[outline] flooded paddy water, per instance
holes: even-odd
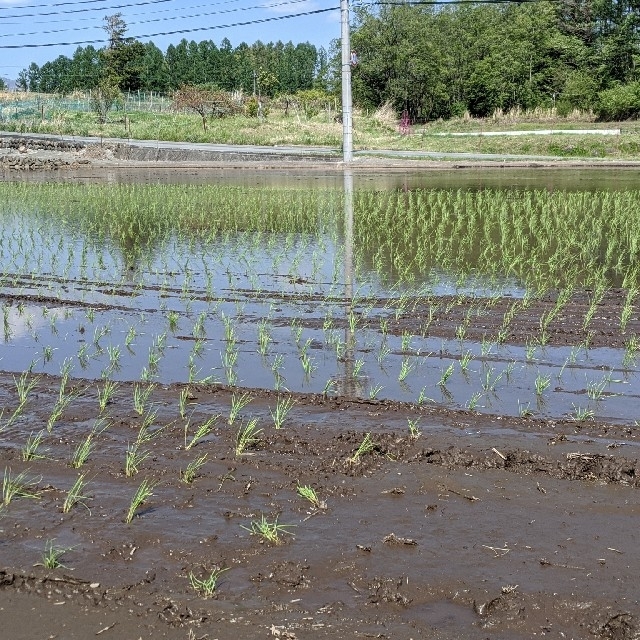
[[[0,453],[5,460],[2,532],[3,594],[16,606],[33,606],[23,594],[38,594],[43,616],[56,598],[88,614],[76,636],[115,624],[143,637],[325,637],[382,634],[386,637],[530,637],[533,632],[554,637],[638,638],[637,566],[636,503],[640,336],[640,179],[634,171],[505,170],[374,173],[84,169],[57,179],[43,173],[0,181],[0,244],[2,325],[0,335]],[[48,542],[75,571],[33,569]]]

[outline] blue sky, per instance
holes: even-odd
[[[127,35],[145,42],[151,40],[164,52],[169,44],[176,44],[183,38],[197,41],[212,40],[218,45],[226,36],[234,47],[244,41],[250,44],[256,41],[308,42],[328,48],[330,41],[340,36],[340,23],[339,0],[215,0],[208,2],[201,0],[42,0],[0,0],[0,47],[10,46],[19,48],[0,48],[0,77],[15,79],[20,71],[32,62],[41,65],[61,55],[72,56],[78,44],[61,44],[92,41],[96,48],[103,46],[106,33],[102,27],[106,16],[121,13],[129,27]],[[190,32],[163,35],[154,35],[183,30],[194,30]],[[228,25],[264,20],[261,24]],[[55,44],[57,46],[37,47],[27,45]],[[308,15],[300,15],[321,10],[327,11]],[[283,16],[296,15],[290,19]]]

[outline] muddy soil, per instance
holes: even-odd
[[[417,638],[466,639],[585,638],[626,640],[640,638],[638,492],[640,481],[637,425],[517,418],[381,401],[292,393],[296,403],[279,430],[273,426],[276,392],[250,389],[252,400],[229,425],[233,396],[244,391],[220,386],[156,385],[141,416],[134,408],[135,385],[122,382],[104,411],[99,410],[96,381],[75,379],[66,384],[78,394],[47,433],[46,427],[61,386],[61,378],[40,376],[17,418],[7,421],[20,404],[13,375],[0,372],[0,407],[4,408],[0,438],[0,465],[4,470],[3,503],[0,512],[0,629],[13,640],[111,638],[225,639],[248,638]],[[593,345],[619,347],[626,341],[610,320],[619,316],[624,294],[614,291],[602,302],[588,337],[580,333],[587,298],[572,300],[549,328],[549,344],[576,344],[588,338]],[[541,300],[505,339],[508,344],[523,344],[538,331],[539,317],[554,301]],[[499,333],[508,301],[487,308],[481,331],[492,336]],[[261,431],[242,453],[236,452],[238,430],[255,418]],[[438,336],[453,339],[460,317],[443,317],[432,325]],[[145,478],[153,491],[125,523],[132,497]],[[94,428],[96,434],[84,465],[73,468],[71,458]],[[404,319],[393,331],[419,333],[425,319],[417,308],[412,319]],[[280,526],[278,540],[270,542],[254,530],[260,521]],[[86,484],[74,505],[65,510],[65,500],[80,474]],[[139,440],[137,472],[125,474],[126,455]],[[43,567],[46,547],[61,551],[58,568]],[[313,486],[320,501],[315,506],[298,493],[301,486]],[[189,447],[199,426],[213,416],[212,430]],[[44,430],[41,444],[30,455],[25,453],[26,441]],[[189,483],[184,480],[188,464],[199,459],[203,463]],[[203,582],[220,571],[215,588],[207,595]],[[407,422],[418,417],[420,435],[410,435]],[[6,490],[17,477],[22,488],[11,496]],[[369,433],[371,448],[357,452]],[[635,315],[628,330],[638,329]]]
[[[634,426],[514,418],[379,401],[294,394],[295,404],[279,430],[272,424],[277,393],[250,389],[252,400],[229,425],[234,390],[220,386],[156,385],[141,416],[134,408],[134,385],[122,384],[101,413],[95,381],[74,380],[67,383],[77,394],[48,434],[46,424],[59,392],[60,378],[40,376],[21,413],[2,433],[0,449],[6,484],[23,472],[21,493],[5,497],[0,524],[0,620],[8,638],[44,638],[269,638],[373,637],[378,638],[639,638],[637,492],[640,481],[637,430]],[[0,397],[6,416],[20,405],[13,375],[0,376]],[[235,452],[238,429],[256,417],[261,431],[243,453]],[[87,461],[76,469],[70,465],[73,453],[95,426],[97,431]],[[152,484],[152,494],[136,509],[129,525],[125,521],[132,497],[144,478]],[[252,530],[260,520],[280,525],[279,540],[271,542]],[[64,512],[65,498],[80,473],[86,483],[75,505]],[[46,545],[63,550],[58,568],[42,567]],[[140,439],[136,473],[125,475],[125,454]],[[27,439],[45,429],[33,459],[24,460]],[[314,506],[297,493],[300,486],[313,486],[321,504]],[[215,590],[207,596],[198,582],[221,570]],[[212,430],[188,448],[199,426],[214,416]],[[188,463],[204,459],[191,483],[183,479]],[[410,435],[407,424],[419,415],[420,436]],[[372,447],[356,453],[368,433]]]

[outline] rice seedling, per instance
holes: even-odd
[[[135,339],[137,334],[136,327],[132,325],[129,329],[125,337],[125,345],[129,350]]]
[[[621,331],[625,331],[628,323],[632,316],[633,312],[633,305],[634,301],[638,294],[638,290],[634,288],[630,288],[627,293],[623,307],[621,311],[620,323],[620,327]]]
[[[189,572],[189,579],[191,587],[203,597],[208,598],[213,597],[218,587],[218,584],[220,577],[229,568],[217,568],[209,573],[209,575],[203,578],[197,578],[193,572]]]
[[[195,432],[191,439],[187,444],[187,438],[188,422],[185,426],[185,449],[189,450],[213,431],[214,425],[217,419],[220,418],[221,414],[217,414],[212,416],[196,428]]]
[[[427,396],[426,395],[426,386],[423,386],[418,396],[417,400],[417,404],[420,405],[425,404],[423,403],[430,402],[434,404],[435,400]]]
[[[358,378],[363,367],[365,363],[364,359],[359,358],[361,359],[356,359],[353,366],[353,370],[352,374],[354,378]]]
[[[89,344],[85,342],[78,351],[77,356],[79,362],[82,369],[86,368],[88,364],[88,356]]]
[[[110,333],[110,326],[104,326],[102,327],[95,327],[94,330],[93,345],[99,350],[101,350],[100,344],[100,340],[104,337]]]
[[[47,449],[40,449],[44,435],[44,431],[42,430],[35,435],[32,431],[21,451],[22,459],[24,462],[40,459],[45,459],[46,457],[45,453],[49,450]]]
[[[503,373],[500,373],[493,377],[494,369],[493,367],[488,367],[484,372],[484,378],[482,382],[483,391],[486,393],[494,393],[496,387],[498,383],[503,377]]]
[[[574,421],[579,422],[583,422],[594,418],[595,412],[591,408],[587,407],[583,407],[572,404],[573,408],[573,412],[570,416]]]
[[[11,326],[9,318],[9,305],[5,303],[3,306],[3,318],[4,338],[5,342],[9,342],[12,334],[11,330]]]
[[[98,418],[95,422],[90,433],[86,436],[84,440],[80,441],[74,450],[71,457],[70,464],[71,467],[77,469],[83,466],[89,458],[95,447],[95,438],[108,428],[109,425],[104,418]]]
[[[33,566],[42,566],[48,569],[67,568],[60,561],[63,555],[73,548],[69,548],[59,547],[54,545],[54,540],[46,540],[42,557],[42,561]]]
[[[518,401],[518,406],[519,416],[525,418],[534,415],[533,409],[532,411],[528,402],[525,404]]]
[[[411,361],[407,358],[403,358],[401,362],[401,368],[398,377],[398,382],[404,382],[409,375],[415,367],[415,363]]]
[[[451,362],[446,370],[442,371],[439,381],[437,382],[437,386],[446,387],[447,383],[451,376],[454,372],[455,366],[453,362]]]
[[[236,456],[239,456],[247,454],[247,450],[256,445],[260,442],[260,435],[263,431],[262,428],[258,428],[258,418],[253,418],[244,425],[239,427],[236,437],[234,451]]]
[[[261,356],[265,356],[268,354],[269,346],[273,340],[270,334],[270,330],[269,325],[267,320],[263,318],[258,324],[258,350]]]
[[[640,352],[640,339],[636,334],[632,334],[628,340],[624,343],[625,353],[623,359],[624,366],[628,366],[634,363],[637,353]]]
[[[5,467],[2,488],[2,503],[0,507],[7,507],[14,499],[21,498],[30,498],[37,499],[39,498],[36,485],[42,478],[36,478],[29,475],[27,470],[21,472],[15,476],[12,476],[10,468]]]
[[[543,375],[538,373],[534,382],[535,390],[537,395],[542,395],[549,387],[551,383],[551,375]]]
[[[375,449],[375,444],[372,438],[371,433],[367,433],[355,452],[352,456],[347,459],[347,462],[354,464],[360,461],[361,457],[366,454],[369,453]]]
[[[169,329],[174,335],[179,327],[178,323],[180,315],[175,311],[169,311],[167,317],[169,324]]]
[[[141,465],[150,456],[150,451],[141,449],[141,442],[137,441],[128,444],[125,454],[125,461],[124,472],[126,477],[132,477],[138,473]]]
[[[78,475],[74,483],[66,495],[62,508],[63,513],[69,513],[73,507],[79,504],[88,508],[85,501],[90,499],[83,494],[88,483],[85,480],[85,474],[83,473]]]
[[[421,435],[421,431],[419,430],[418,425],[420,417],[414,418],[416,419],[407,418],[409,434],[412,439],[417,439]]]
[[[294,535],[288,530],[296,525],[279,524],[277,517],[272,521],[267,520],[263,513],[259,521],[252,521],[250,527],[246,527],[241,525],[243,529],[249,531],[251,535],[260,536],[261,542],[265,541],[275,545],[279,545],[283,543],[282,534]]]
[[[329,394],[329,393],[337,391],[337,381],[332,378],[328,378],[323,389],[322,395],[325,399]]]
[[[16,379],[14,375],[14,381],[19,401],[19,406],[21,409],[27,404],[28,397],[31,392],[39,382],[39,377],[32,377],[31,379],[28,371],[23,373]]]
[[[134,409],[140,416],[145,412],[147,403],[151,394],[157,385],[153,384],[149,384],[143,385],[136,383],[133,389],[133,401]]]
[[[468,372],[468,368],[470,363],[473,358],[473,354],[470,350],[466,350],[461,356],[460,361],[460,367],[463,374]]]
[[[120,364],[121,350],[119,346],[108,345],[107,350],[109,358],[110,366],[111,368],[116,370],[120,368]]]
[[[239,412],[249,404],[254,398],[247,392],[245,392],[240,395],[233,393],[231,401],[231,407],[228,420],[228,424],[232,426],[238,416]]]
[[[153,411],[147,411],[143,416],[142,422],[138,432],[136,442],[139,444],[147,443],[153,440],[162,434],[162,432],[170,426],[170,424],[163,426],[152,431],[151,428],[156,421],[158,410]]]
[[[378,384],[371,387],[370,386],[369,393],[369,398],[372,400],[376,399],[378,395],[382,390],[384,387],[380,384]]]
[[[468,410],[473,411],[475,410],[477,406],[479,401],[482,397],[483,394],[479,392],[474,392],[469,400],[466,405]]]
[[[480,353],[484,359],[491,353],[491,347],[493,347],[493,343],[488,339],[486,335],[482,335],[482,341],[480,344]]]
[[[591,399],[596,401],[600,401],[602,399],[604,391],[610,382],[610,377],[608,380],[606,377],[600,381],[587,381],[587,396]]]
[[[306,378],[308,378],[316,368],[313,361],[308,355],[305,350],[300,356],[300,360]]]
[[[125,523],[130,524],[135,516],[137,511],[148,499],[154,495],[154,490],[157,485],[157,483],[145,478],[137,489],[132,498],[125,518]]]
[[[191,461],[183,472],[181,472],[181,477],[182,481],[186,484],[191,484],[195,479],[198,475],[200,470],[204,465],[208,457],[208,454],[204,454],[204,455]]]
[[[270,408],[270,412],[276,429],[282,428],[285,419],[291,409],[295,404],[295,400],[290,396],[285,397],[279,396],[277,400],[275,411]]]
[[[326,502],[320,499],[316,492],[314,488],[308,485],[297,485],[297,494],[309,502],[316,509],[321,510],[325,510],[327,507]]]
[[[43,348],[43,363],[46,364],[51,361],[53,357],[53,353],[54,349],[49,345],[48,345]]]
[[[110,380],[106,380],[103,387],[97,387],[99,407],[100,413],[104,412],[108,404],[112,402],[113,396],[119,387],[119,385],[117,382]]]

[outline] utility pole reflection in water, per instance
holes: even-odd
[[[345,365],[340,392],[344,395],[355,395],[358,387],[357,380],[354,375],[354,364],[356,340],[355,333],[355,319],[353,306],[354,284],[353,247],[353,174],[350,168],[345,168],[344,173],[344,271],[345,293],[345,347],[343,359]]]

